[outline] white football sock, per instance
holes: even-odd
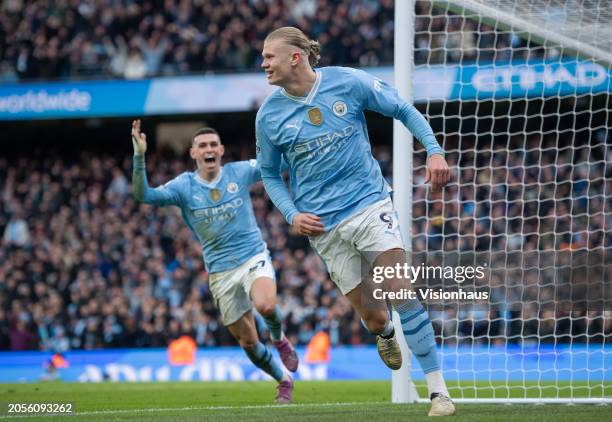
[[[447,396],[450,397],[449,393],[444,380],[441,370],[437,370],[426,374],[425,375],[427,383],[429,396],[433,393],[442,393]]]

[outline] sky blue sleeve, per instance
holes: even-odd
[[[161,187],[154,188],[150,188],[147,181],[145,161],[144,155],[139,156],[133,155],[133,173],[132,177],[133,191],[133,196],[137,201],[149,204],[162,206],[169,205],[175,205],[179,206],[181,198],[179,182],[178,178],[173,179]]]
[[[364,108],[380,113],[386,116],[395,118],[403,123],[423,146],[426,150],[428,156],[434,154],[443,154],[444,152],[438,143],[431,127],[427,121],[417,109],[400,97],[396,89],[385,82],[361,70],[355,70],[356,79],[362,94],[363,104]]]
[[[254,184],[261,181],[261,171],[259,163],[256,159],[251,159],[247,161],[245,167],[247,172],[248,178],[248,185]]]
[[[258,161],[255,159],[251,159],[247,161],[248,165],[248,181],[249,185],[262,181],[261,172],[261,168]],[[281,173],[288,171],[288,165],[283,156],[280,169]]]
[[[264,123],[259,118],[256,120],[257,160],[261,170],[261,177],[269,197],[282,214],[288,223],[292,224],[293,218],[298,212],[287,187],[281,175],[282,157],[282,153],[279,147],[273,144],[265,132]]]

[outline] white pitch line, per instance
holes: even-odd
[[[381,404],[396,405],[388,401],[372,401],[370,402],[341,402],[284,404],[251,405],[241,406],[195,406],[175,408],[156,408],[134,409],[118,409],[114,410],[110,409],[105,410],[77,412],[65,415],[68,416],[84,416],[107,415],[118,414],[141,413],[170,412],[183,412],[200,410],[207,411],[242,409],[252,410],[261,409],[277,409],[279,410],[291,408],[318,407],[336,407],[360,405],[377,405]],[[0,416],[0,419],[7,419],[49,416],[61,416],[61,414],[39,414],[4,415]]]

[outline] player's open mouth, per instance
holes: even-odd
[[[210,164],[215,163],[216,159],[214,155],[206,155],[204,159],[205,163]]]
[[[267,71],[266,74],[267,78],[270,78],[272,76],[273,72],[271,71]]]

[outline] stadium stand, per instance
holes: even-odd
[[[391,64],[393,59],[393,0],[361,1],[295,0],[284,1],[238,0],[222,3],[211,0],[179,0],[127,2],[121,0],[80,2],[76,1],[14,0],[3,2],[0,12],[0,81],[7,82],[32,79],[81,78],[118,78],[135,79],[179,74],[258,70],[264,36],[274,28],[282,26],[297,26],[321,43],[324,53],[321,65],[354,65],[364,67]],[[487,25],[432,15],[426,2],[418,2],[415,47],[415,63],[449,63],[472,58],[476,60],[508,60],[511,48],[515,59],[528,50],[518,49],[526,43],[517,36],[496,36]],[[432,40],[428,31],[438,33]],[[439,35],[444,28],[449,36]]]
[[[84,151],[76,161],[57,154],[33,154],[9,160],[0,158],[1,199],[0,204],[0,232],[3,236],[0,253],[0,340],[0,350],[59,350],[125,347],[164,347],[183,334],[190,334],[200,346],[234,344],[228,332],[221,326],[211,300],[199,246],[174,208],[155,208],[133,202],[129,178],[131,165],[130,156],[94,155]],[[253,203],[257,219],[271,250],[279,281],[279,294],[288,334],[298,344],[306,345],[314,334],[323,330],[329,334],[331,344],[361,344],[374,340],[364,330],[346,299],[333,286],[320,260],[309,248],[306,239],[291,235],[282,217],[273,207],[260,186],[253,191]],[[502,330],[514,341],[529,341],[529,335],[545,336],[544,329],[555,335],[557,342],[569,341],[567,334],[573,334],[573,342],[601,340],[612,332],[612,314],[608,311],[593,311],[571,324],[564,324],[564,314],[541,308],[540,318],[551,320],[551,324],[528,323],[538,308],[528,304],[538,299],[527,297],[526,305],[507,314],[475,304],[442,308],[430,305],[437,334],[446,333],[445,342],[493,343]],[[478,236],[478,224],[491,224],[498,207],[505,207],[504,197],[496,198],[494,207],[470,209],[473,198],[488,193],[479,189],[460,199],[450,200],[445,207],[444,223],[435,219],[427,221],[416,212],[413,231],[431,238],[451,231],[458,236],[436,246],[437,250],[455,248],[471,250],[487,250],[491,241],[495,249],[512,240],[513,226],[493,223],[492,236]],[[157,152],[147,158],[151,185],[158,185],[191,166],[187,159],[167,158],[168,154]],[[541,186],[553,186],[553,172],[510,174],[509,189],[538,180]],[[581,204],[582,192],[579,187],[563,193],[564,200],[575,203],[565,220],[557,220],[557,224],[570,224],[570,220],[584,214],[589,204]],[[612,238],[603,238],[603,221],[592,219],[584,242],[610,246]],[[507,292],[492,282],[492,294],[518,304],[517,296],[529,294],[529,290],[518,284]],[[392,179],[390,151],[382,146],[375,151],[386,177]],[[516,212],[527,220],[535,211],[529,207],[529,190],[520,192],[526,205]],[[562,177],[573,183],[583,177],[580,172],[561,166]],[[603,198],[605,182],[590,184],[591,195]],[[603,165],[590,169],[594,180],[603,180]],[[525,324],[505,324],[503,319],[516,320],[516,312],[522,313]],[[485,170],[475,177],[506,178],[501,174],[487,174]],[[526,250],[537,251],[541,244],[527,241]],[[524,159],[513,151],[506,156],[510,162]],[[450,198],[457,195],[457,183],[445,192]],[[462,313],[458,328],[451,325],[455,313]],[[560,238],[558,248],[569,248],[568,239]],[[415,197],[427,195],[423,187],[417,187]],[[550,225],[554,219],[540,218],[540,225]],[[417,239],[415,245],[422,253],[425,243]],[[554,227],[542,227],[543,232],[552,232]],[[459,219],[469,224],[455,225]],[[581,311],[568,308],[565,313]]]

